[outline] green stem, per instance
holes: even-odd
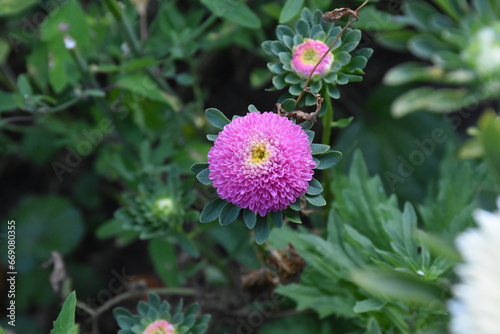
[[[17,86],[14,73],[13,72],[7,65],[3,64],[1,65],[0,66],[0,77],[2,82],[12,91],[17,91]]]
[[[326,145],[330,145],[333,120],[333,109],[332,105],[331,98],[328,94],[326,86],[322,90],[322,96],[324,96],[324,99],[326,110],[322,120],[323,124],[322,143]],[[324,191],[323,195],[327,203],[331,203],[333,197],[331,189],[332,175],[331,170],[325,170],[323,173],[323,179]]]
[[[122,26],[125,33],[125,37],[134,55],[139,58],[143,56],[142,46],[140,42],[133,29],[132,25],[115,0],[104,0],[107,7],[112,14],[115,18]],[[156,69],[152,67],[147,67],[145,70],[149,77],[164,91],[173,95],[174,91],[167,82],[157,75]]]
[[[201,34],[211,25],[216,21],[218,17],[215,15],[211,14],[208,18],[195,29],[191,35],[191,40],[196,40],[200,34]]]
[[[89,82],[91,88],[103,91],[95,76],[94,72],[91,71],[88,65],[86,60],[80,53],[77,47],[68,49],[70,52],[78,66],[79,69],[82,74]],[[104,116],[110,120],[113,126],[118,137],[123,144],[126,149],[132,154],[134,154],[134,149],[130,142],[122,135],[120,131],[116,120],[114,116],[109,109],[106,102],[108,102],[102,97],[93,97],[94,102],[99,108],[103,112]]]
[[[326,108],[326,112],[323,116],[323,126],[322,143],[326,145],[330,145],[332,128],[333,118],[333,109],[331,99],[329,95],[328,94],[326,86],[325,86],[322,91],[322,96],[324,96],[324,100]]]

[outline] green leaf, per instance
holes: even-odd
[[[217,139],[218,135],[214,134],[207,134],[206,137],[209,141],[215,141]]]
[[[321,154],[325,153],[330,149],[330,145],[321,144],[313,143],[312,145],[311,143],[311,147],[312,153],[313,155],[317,154]]]
[[[488,160],[493,168],[496,172],[499,177],[500,175],[500,150],[498,144],[500,141],[500,118],[493,111],[489,111],[482,115],[479,122],[480,126],[481,133],[480,135],[484,148],[485,155]]]
[[[76,297],[74,290],[67,298],[64,303],[60,312],[57,318],[53,323],[53,328],[49,334],[78,334],[78,325],[75,324]]]
[[[395,271],[389,272],[378,270],[359,269],[354,271],[351,276],[354,282],[375,296],[384,299],[392,299],[404,301],[410,303],[416,303],[424,306],[431,302],[439,301],[442,292],[438,286],[425,282],[407,274]]]
[[[190,168],[191,172],[195,173],[193,174],[197,174],[199,173],[205,169],[208,168],[208,163],[194,163]]]
[[[410,38],[418,34],[414,31],[406,30],[401,31],[386,31],[378,33],[375,37],[376,41],[383,46],[391,50],[400,51],[407,51],[407,44]]]
[[[244,221],[247,228],[251,230],[252,229],[255,227],[257,219],[256,213],[248,209],[245,209],[243,215]]]
[[[31,85],[26,74],[22,74],[18,76],[17,81],[17,87],[21,96],[24,97],[31,97],[33,93],[31,86]]]
[[[233,204],[228,202],[222,209],[220,212],[219,217],[219,222],[221,226],[225,226],[230,224],[234,222],[237,218],[239,214],[241,208]]]
[[[309,286],[294,284],[290,284],[286,285],[278,285],[275,291],[296,301],[297,305],[296,309],[300,311],[301,310],[312,309],[319,314],[319,318],[323,318],[332,314],[340,314],[351,317],[355,316],[352,310],[352,305],[350,305],[343,299],[341,295],[337,296],[328,294],[321,290],[320,287]]]
[[[141,58],[133,59],[125,63],[119,65],[111,64],[101,64],[96,67],[96,72],[105,73],[110,73],[124,71],[131,71],[141,69],[150,66],[154,65],[158,62],[154,58],[148,57]]]
[[[131,74],[118,78],[116,84],[120,87],[129,91],[139,96],[145,97],[150,100],[166,104],[171,106],[174,110],[178,110],[180,103],[178,98],[161,91],[158,87],[148,76],[140,74]]]
[[[407,2],[403,4],[403,10],[405,13],[408,20],[420,30],[425,31],[427,30],[430,24],[430,19],[434,17],[438,13],[436,9],[429,4],[424,2]]]
[[[189,238],[187,236],[184,232],[175,232],[172,237],[171,239],[180,246],[182,250],[183,250],[192,257],[194,258],[198,258],[199,256],[199,251],[195,243]]]
[[[283,215],[282,211],[278,211],[276,212],[272,212],[267,214],[267,220],[270,225],[272,223],[274,227],[281,228],[283,225]]]
[[[428,60],[432,60],[435,55],[440,52],[445,51],[449,51],[454,52],[449,45],[437,39],[434,35],[428,34],[418,34],[418,35],[411,37],[408,43],[408,49],[415,55],[424,59]]]
[[[266,217],[257,216],[257,220],[256,224],[254,228],[254,236],[257,244],[261,245],[262,244],[268,239],[270,231],[270,227]]]
[[[248,111],[251,112],[259,112],[259,110],[254,106],[256,105],[250,104],[248,107]]]
[[[346,118],[340,119],[337,121],[332,122],[332,126],[335,127],[340,128],[344,128],[350,125],[354,117],[348,117],[350,118]]]
[[[289,27],[285,25],[278,25],[276,29],[276,34],[278,39],[282,41],[284,36],[288,36],[291,38],[293,38],[294,34],[293,30]],[[290,61],[291,59],[291,54],[290,56]]]
[[[429,66],[424,64],[412,62],[408,62],[396,66],[392,68],[385,74],[384,79],[384,83],[390,85],[401,85],[413,82],[432,81],[439,81],[443,79],[444,71],[437,67],[433,66]]]
[[[302,224],[302,222],[299,213],[296,211],[288,208],[283,211],[285,218],[294,223],[301,224]]]
[[[9,43],[5,41],[6,40],[0,38],[0,64],[3,64],[8,56],[10,51],[10,47]]]
[[[212,184],[212,180],[209,178],[210,172],[211,171],[207,168],[204,169],[196,175],[197,180],[204,185],[210,185]]]
[[[66,198],[52,195],[38,197],[34,196],[26,196],[11,213],[11,217],[16,217],[17,224],[16,231],[18,235],[29,235],[31,238],[20,238],[16,240],[17,272],[22,273],[27,272],[42,262],[51,257],[51,251],[56,250],[63,255],[68,254],[77,247],[84,234],[85,226],[80,211]]]
[[[313,178],[309,183],[309,185],[307,189],[307,194],[314,196],[317,195],[321,194],[321,193],[323,190],[323,188],[320,182],[317,180]]]
[[[96,44],[91,41],[91,35],[86,14],[83,10],[79,2],[75,0],[68,0],[63,3],[55,10],[51,12],[40,26],[41,32],[41,39],[47,47],[47,51],[50,55],[50,66],[48,66],[49,83],[56,92],[61,92],[70,85],[75,85],[81,77],[81,73],[74,58],[64,44],[63,39],[66,34],[76,41],[77,48],[79,53],[84,57],[93,53]],[[60,29],[61,25],[66,25],[67,31],[63,34]]]
[[[300,19],[296,22],[295,27],[295,29],[299,35],[306,37],[310,35],[309,34],[310,27],[309,23],[302,19]]]
[[[14,110],[23,106],[23,101],[21,97],[17,94],[13,93],[9,93],[0,91],[0,112]]]
[[[418,111],[426,111],[440,113],[445,113],[454,111],[475,103],[476,99],[466,99],[467,95],[467,90],[463,89],[437,89],[433,87],[420,87],[411,90],[399,96],[394,102],[391,108],[391,112],[394,117],[402,117],[410,113]]]
[[[158,275],[167,286],[176,287],[180,286],[181,282],[180,275],[176,259],[175,245],[168,241],[157,238],[150,239],[148,250],[151,261],[153,263],[155,270]]]
[[[358,20],[351,26],[354,28],[363,30],[376,31],[390,31],[403,28],[405,26],[403,22],[398,22],[395,18],[395,16],[391,16],[389,13],[378,10],[375,5],[371,5],[363,8],[360,15]]]
[[[219,217],[220,212],[224,206],[227,202],[219,198],[217,198],[206,205],[204,209],[202,211],[200,215],[199,219],[201,223],[207,223],[211,222],[215,220]]]
[[[256,29],[260,28],[261,24],[261,20],[247,5],[241,2],[234,0],[201,0],[202,4],[204,4],[211,12],[217,16],[222,17],[227,20],[247,28]]]
[[[315,206],[322,206],[326,205],[326,201],[325,200],[321,195],[311,196],[306,195],[304,196],[309,203]]]
[[[97,228],[96,232],[96,236],[101,239],[104,239],[112,237],[117,235],[123,232],[122,224],[123,224],[120,220],[116,219],[112,219],[102,224]]]
[[[281,107],[287,112],[290,112],[295,110],[296,108],[296,103],[295,99],[289,98],[287,99],[286,99],[281,103]]]
[[[301,210],[301,206],[300,199],[297,199],[295,202],[290,204],[289,206],[292,210],[299,211]]]
[[[356,302],[356,304],[353,309],[355,313],[364,313],[372,311],[378,311],[382,309],[387,303],[388,302],[384,301],[374,298],[370,298],[372,299],[367,299],[362,301]]]
[[[206,117],[211,124],[215,127],[221,129],[223,129],[225,125],[229,124],[231,122],[230,121],[222,112],[215,108],[207,108],[205,112]]]
[[[299,13],[303,6],[304,0],[287,0],[281,12],[279,20],[279,23],[282,24],[287,22],[294,18]]]
[[[10,0],[0,0],[0,6],[1,10],[0,13],[0,17],[15,14],[21,12],[31,6],[32,6],[39,1],[37,0],[26,0],[22,1]]]
[[[339,162],[342,158],[342,153],[338,151],[330,151],[324,154],[314,156],[319,162],[319,163],[315,168],[315,169],[322,170],[327,169],[333,166]]]
[[[308,136],[309,143],[312,144],[312,140],[313,141],[315,136],[315,132],[311,130],[305,130],[305,131]]]
[[[304,122],[303,122],[299,124],[298,124],[303,130],[307,130],[311,129],[314,124],[313,122],[306,121]]]

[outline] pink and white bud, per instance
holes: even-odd
[[[305,39],[303,43],[293,48],[293,53],[291,63],[291,67],[301,78],[307,78],[323,55],[327,52],[328,53],[316,68],[314,72],[313,76],[325,76],[331,69],[334,59],[333,53],[327,51],[330,48],[324,43],[318,40]]]
[[[167,321],[163,320],[157,320],[149,325],[144,331],[143,334],[177,334],[173,325]]]

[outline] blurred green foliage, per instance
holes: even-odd
[[[74,332],[75,294],[70,294],[62,307],[50,283],[51,269],[44,266],[54,250],[62,254],[79,301],[109,290],[109,273],[124,267],[134,280],[146,276],[157,287],[199,287],[202,313],[214,313],[209,333],[222,334],[225,320],[233,331],[241,314],[253,314],[249,304],[255,297],[264,305],[272,289],[285,299],[269,315],[263,314],[259,333],[337,333],[446,332],[447,313],[445,305],[455,278],[452,267],[460,260],[453,248],[453,238],[474,224],[470,214],[478,207],[490,208],[500,192],[500,132],[498,112],[500,29],[500,4],[492,0],[403,0],[395,9],[386,1],[370,1],[353,27],[363,32],[359,46],[376,50],[368,63],[360,58],[356,75],[364,71],[365,82],[340,87],[341,99],[333,101],[334,117],[325,126],[335,128],[332,147],[344,154],[339,166],[321,171],[316,178],[331,195],[323,209],[296,204],[300,213],[285,212],[282,229],[271,230],[269,242],[257,247],[254,238],[264,241],[265,227],[252,236],[240,214],[231,225],[199,224],[199,211],[216,196],[208,188],[197,184],[190,168],[194,162],[205,161],[215,129],[202,113],[208,107],[225,108],[227,117],[244,114],[250,102],[262,110],[273,110],[276,94],[255,91],[272,85],[273,73],[266,68],[267,55],[261,44],[274,36],[278,24],[289,34],[304,9],[328,11],[333,9],[329,0],[282,0],[150,1],[146,11],[140,1],[0,0],[0,166],[2,185],[2,220],[16,220],[16,304],[18,333]],[[281,282],[247,291],[240,286],[241,273],[271,267],[267,261],[273,250],[283,249],[291,242],[307,266],[291,285]],[[1,224],[2,270],[6,271],[6,224]],[[84,312],[76,306],[81,331],[91,330]],[[334,6],[356,8],[364,1],[336,1]],[[216,301],[203,299],[205,292],[215,290]],[[319,124],[307,124],[320,134]]]

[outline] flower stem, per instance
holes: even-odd
[[[322,92],[322,96],[324,96],[324,98],[326,109],[322,122],[323,122],[322,144],[329,145],[330,145],[333,119],[333,109],[331,99],[328,94],[327,89],[328,88],[324,87]]]
[[[326,86],[322,90],[322,94],[324,98],[326,110],[322,120],[323,129],[322,138],[322,144],[330,145],[333,120],[333,109],[332,105],[331,98],[328,94]],[[332,179],[332,175],[330,170],[325,170],[323,174],[323,178],[324,192],[323,196],[327,203],[331,203],[332,198],[331,185]]]
[[[119,23],[122,27],[125,34],[125,38],[133,53],[137,58],[143,57],[143,51],[141,43],[136,34],[133,28],[131,23],[123,12],[122,7],[121,9],[116,0],[104,0],[106,6],[111,13]],[[170,86],[167,81],[163,80],[158,74],[159,71],[153,67],[147,67],[145,70],[148,75],[160,88],[162,90],[172,95],[174,94],[174,90]]]

